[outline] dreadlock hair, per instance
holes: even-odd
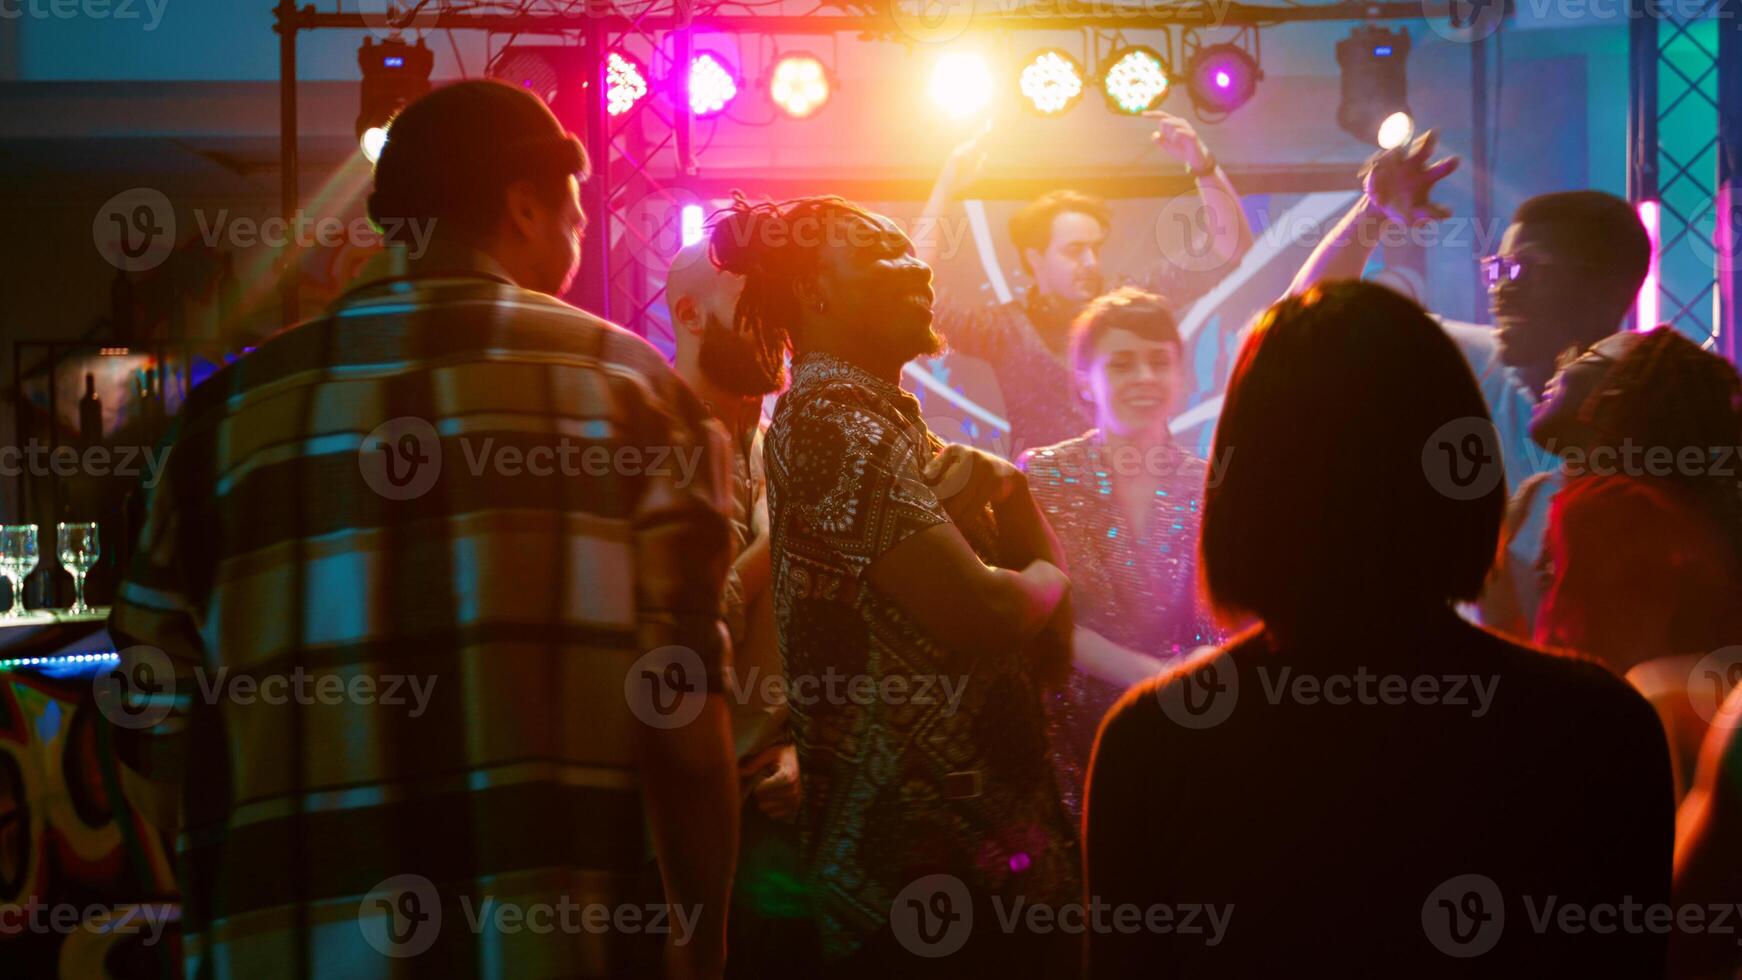
[[[744,286],[734,312],[733,329],[753,341],[759,364],[770,378],[785,380],[785,358],[794,345],[792,332],[802,318],[797,286],[803,280],[818,273],[822,244],[837,239],[826,233],[832,222],[854,217],[870,220],[870,212],[838,196],[812,196],[781,202],[751,203],[741,191],[733,191],[733,204],[712,216],[709,257],[720,269],[744,277]]]
[[[1617,446],[1628,440],[1648,448],[1667,447],[1677,459],[1669,477],[1687,488],[1728,533],[1738,558],[1742,561],[1742,488],[1731,466],[1712,467],[1714,452],[1742,446],[1742,379],[1728,360],[1706,351],[1671,327],[1659,327],[1641,336],[1639,342],[1614,366],[1600,388],[1581,410],[1605,442]],[[1696,469],[1681,466],[1682,453],[1697,450],[1702,464]]]

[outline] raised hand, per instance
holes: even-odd
[[[1435,132],[1429,129],[1411,143],[1378,153],[1368,161],[1362,172],[1363,186],[1367,199],[1391,221],[1405,227],[1413,227],[1449,217],[1450,209],[1428,200],[1434,186],[1458,167],[1460,160],[1454,155],[1429,163],[1438,140]]]
[[[990,117],[976,134],[955,147],[947,157],[940,175],[940,182],[948,191],[949,197],[958,197],[978,180],[984,168],[988,155],[987,142],[994,125]]]
[[[1143,113],[1144,117],[1155,120],[1158,128],[1151,135],[1152,141],[1166,153],[1193,171],[1201,171],[1211,158],[1210,152],[1189,122],[1183,118],[1158,110],[1151,110]]]

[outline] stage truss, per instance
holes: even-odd
[[[617,118],[608,115],[600,98],[575,99],[557,112],[584,139],[596,174],[584,187],[583,204],[590,220],[581,274],[571,300],[607,318],[632,325],[664,321],[649,315],[662,300],[659,283],[680,241],[684,207],[724,196],[702,172],[687,100],[675,88],[683,74],[669,69],[690,61],[692,28],[703,25],[716,32],[770,36],[839,36],[913,46],[944,41],[969,10],[975,31],[1164,31],[1173,50],[1194,31],[1209,28],[1259,28],[1293,22],[1407,20],[1449,16],[1444,3],[1434,2],[1225,4],[1195,0],[1127,5],[1048,0],[1018,5],[988,0],[916,0],[870,3],[823,3],[800,15],[781,2],[705,0],[335,0],[332,10],[281,0],[275,14],[280,46],[282,205],[287,217],[298,207],[296,38],[303,31],[338,29],[377,32],[480,31],[503,38],[562,36],[574,49],[578,71],[594,92],[604,91],[607,52],[628,52],[669,90]],[[299,319],[296,283],[287,276],[282,305],[286,324]],[[1300,183],[1301,174],[1276,175],[1275,190]],[[1349,176],[1324,174],[1320,183],[1347,183]],[[1002,189],[1014,197],[1029,190],[1015,187]],[[1117,197],[1119,187],[1092,188]]]

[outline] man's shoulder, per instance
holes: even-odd
[[[1447,335],[1458,347],[1479,377],[1497,358],[1497,348],[1493,329],[1486,326],[1433,315],[1435,319]]]

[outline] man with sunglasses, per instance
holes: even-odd
[[[1599,191],[1583,190],[1540,195],[1522,203],[1502,236],[1498,253],[1480,260],[1495,325],[1491,328],[1442,320],[1443,327],[1463,352],[1479,382],[1497,431],[1509,488],[1556,465],[1555,453],[1534,450],[1530,438],[1531,415],[1556,367],[1621,329],[1650,265],[1650,243],[1645,228],[1627,201]],[[1329,279],[1359,278],[1369,256],[1391,224],[1412,229],[1450,216],[1449,210],[1428,200],[1433,187],[1458,166],[1456,156],[1431,162],[1436,135],[1430,130],[1412,143],[1376,155],[1362,171],[1364,194],[1312,253],[1288,290],[1291,296]]]

